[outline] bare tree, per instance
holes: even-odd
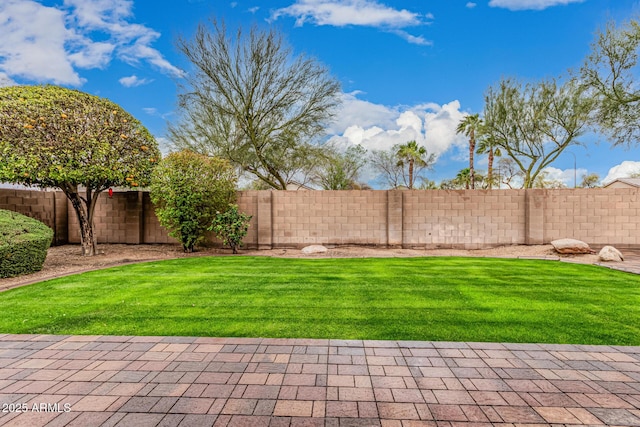
[[[498,179],[499,185],[505,184],[509,189],[513,189],[516,184],[515,184],[514,180],[519,183],[522,177],[522,172],[516,163],[512,158],[508,157],[503,157],[498,160]],[[520,184],[520,189],[522,186]]]
[[[233,38],[228,36],[225,24],[213,20],[210,26],[200,25],[192,40],[179,39],[178,47],[194,66],[179,97],[182,116],[178,123],[170,126],[169,133],[174,143],[179,147],[225,158],[244,171],[252,174],[272,188],[285,189],[294,178],[300,182],[299,175],[307,173],[314,163],[313,157],[316,147],[311,143],[321,134],[339,102],[340,85],[329,73],[326,68],[313,59],[301,55],[295,56],[275,29],[264,31],[255,26],[246,35],[240,28]]]
[[[366,149],[359,145],[353,145],[344,150],[334,146],[330,145],[324,148],[319,164],[312,173],[311,181],[320,186],[326,190],[344,190],[355,189],[361,187],[358,178],[360,171],[366,162]]]

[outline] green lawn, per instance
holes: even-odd
[[[533,260],[465,258],[286,259],[261,257],[196,257],[112,268],[44,282],[0,293],[0,333],[159,335],[263,337],[475,341],[640,345],[640,277],[599,267]]]

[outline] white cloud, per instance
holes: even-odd
[[[89,69],[94,68],[104,68],[110,61],[114,50],[116,46],[113,44],[106,42],[89,42],[85,40],[85,44],[83,49],[74,53],[69,54],[68,58],[72,64],[79,68]]]
[[[291,16],[296,18],[296,25],[300,26],[309,21],[319,25],[345,26],[350,25],[381,27],[381,26],[398,28],[422,24],[420,15],[405,9],[400,10],[394,9],[371,0],[347,0],[343,1],[331,0],[297,0],[294,4],[288,7],[279,9],[273,12],[272,18],[276,19],[281,16]]]
[[[542,10],[551,7],[561,5],[567,5],[571,3],[579,3],[585,0],[491,0],[488,6],[505,8],[513,11],[520,10]]]
[[[134,87],[147,84],[153,81],[145,78],[140,78],[135,75],[131,75],[133,76],[123,77],[119,79],[120,84],[121,84],[126,87]]]
[[[611,168],[610,169],[606,177],[602,181],[603,184],[607,184],[619,178],[624,178],[629,177],[633,174],[640,173],[640,161],[623,161],[622,163]]]
[[[344,94],[342,107],[336,116],[338,120],[333,123],[329,130],[332,135],[330,141],[335,144],[346,146],[358,144],[369,150],[387,150],[396,144],[401,144],[411,140],[415,140],[436,156],[443,154],[453,146],[463,146],[467,143],[464,138],[456,134],[455,130],[458,123],[465,115],[460,109],[460,104],[458,100],[442,105],[432,103],[419,105],[411,107],[390,107],[361,100],[357,98],[358,92],[348,94]]]
[[[71,8],[70,16],[71,20],[77,23],[77,27],[85,32],[92,31],[100,31],[109,35],[116,44],[118,57],[129,63],[137,64],[141,61],[146,61],[158,67],[162,72],[174,76],[181,76],[183,72],[165,60],[159,51],[150,46],[160,37],[159,33],[145,26],[128,22],[127,18],[133,17],[132,10],[133,2],[129,0],[64,0],[65,6]]]
[[[563,170],[556,168],[552,167],[548,167],[542,170],[546,173],[546,180],[551,181],[559,181],[566,185],[567,187],[572,188],[574,187],[574,180],[576,185],[579,185],[582,177],[588,173],[587,169],[579,168],[575,169],[567,169]]]
[[[335,119],[328,128],[329,134],[339,134],[345,131],[349,127],[354,125],[365,128],[377,125],[386,128],[394,125],[397,114],[395,109],[380,104],[376,104],[356,98],[363,92],[356,91],[349,93],[343,94],[340,110],[336,114]]]
[[[0,74],[12,79],[25,79],[31,81],[80,86],[84,81],[76,69],[106,68],[115,56],[130,63],[148,62],[165,74],[179,76],[183,73],[167,61],[160,52],[150,46],[161,35],[146,26],[129,22],[132,15],[133,2],[129,0],[67,0],[55,7],[49,7],[32,0],[3,0],[0,5]]]
[[[466,5],[466,7],[472,9],[470,8],[474,8],[478,5],[476,3],[472,2],[467,2]]]
[[[322,26],[326,25],[339,27],[350,26],[361,26],[379,28],[393,32],[413,44],[428,45],[432,44],[421,36],[414,36],[399,29],[414,26],[427,25],[433,18],[432,14],[423,15],[404,9],[395,9],[373,0],[296,0],[293,5],[273,11],[270,19],[274,20],[285,15],[296,18],[296,26],[301,26],[308,22]]]
[[[53,7],[46,7],[36,2],[27,0],[4,0],[0,5],[0,68],[0,72],[9,77],[21,77],[38,82],[49,81],[58,84],[80,85],[83,81],[74,69],[65,46],[68,40],[76,38],[75,34],[65,27],[65,13]]]
[[[0,72],[0,87],[11,86],[16,85],[17,83],[4,73]]]

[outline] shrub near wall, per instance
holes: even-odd
[[[10,277],[40,271],[47,255],[47,251],[53,239],[53,231],[41,222],[17,213],[5,210],[0,210],[0,278]]]

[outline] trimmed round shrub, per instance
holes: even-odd
[[[36,272],[41,270],[53,238],[53,230],[41,222],[18,213],[0,209],[0,278],[11,277]]]

